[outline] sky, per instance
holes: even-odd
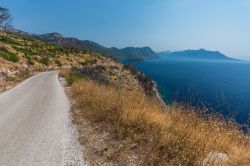
[[[26,31],[40,34],[52,32],[58,32],[68,37],[76,37],[83,40],[91,40],[107,47],[116,47],[121,48],[129,46],[140,47],[145,46],[149,46],[156,51],[164,51],[169,50],[173,51],[191,49],[198,49],[203,48],[209,50],[215,50],[220,51],[228,56],[245,59],[250,59],[250,0],[152,0],[0,0],[0,5],[9,9],[14,18],[13,23],[16,28]]]

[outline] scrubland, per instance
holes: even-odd
[[[207,114],[206,109],[199,109],[181,105],[176,103],[166,107],[157,102],[140,90],[131,90],[115,86],[111,84],[104,84],[89,79],[84,77],[76,79],[71,85],[72,89],[72,97],[77,103],[74,109],[77,110],[76,119],[84,119],[90,121],[92,124],[99,123],[106,127],[101,129],[111,134],[111,140],[123,142],[123,146],[111,156],[116,157],[122,154],[127,154],[132,153],[139,156],[138,160],[133,165],[249,165],[250,161],[250,140],[248,134],[243,134],[237,124],[231,121],[224,121],[217,115]],[[112,157],[108,159],[112,160]]]

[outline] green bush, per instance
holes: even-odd
[[[30,49],[26,48],[20,48],[16,46],[12,46],[12,48],[19,52],[23,52],[26,56],[30,56],[35,55],[35,52]]]
[[[19,57],[16,55],[10,52],[5,49],[1,48],[0,51],[0,56],[9,61],[16,62],[20,61],[19,60]]]
[[[29,65],[34,65],[34,62],[32,57],[28,56],[26,56],[27,62]]]
[[[22,50],[22,49],[18,47],[13,45],[12,48],[16,50],[17,52],[21,52]]]
[[[27,48],[22,48],[24,49],[21,49],[24,54],[27,55],[34,55],[35,54],[32,50]]]
[[[66,78],[67,81],[69,85],[72,85],[75,81],[83,79],[83,76],[76,73],[72,73],[72,71]]]
[[[62,65],[60,61],[60,60],[57,59],[56,61],[55,59],[55,64],[56,62],[57,66],[61,67]]]
[[[11,38],[7,36],[3,36],[0,40],[1,41],[4,43],[8,44],[17,45],[18,43],[14,40]]]
[[[83,66],[88,65],[92,65],[97,63],[97,60],[95,59],[88,59],[83,62],[80,62]]]
[[[42,64],[47,65],[49,64],[49,60],[48,57],[43,57],[40,61]]]
[[[28,36],[25,36],[21,35],[20,38],[21,36],[22,40],[26,42],[27,41],[34,42],[35,41],[32,37]]]

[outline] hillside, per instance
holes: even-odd
[[[230,58],[223,54],[218,51],[209,51],[204,49],[201,49],[197,50],[188,50],[172,52],[164,52],[160,53],[161,57],[168,58],[168,59],[181,60],[235,60],[237,59]]]
[[[127,47],[122,49],[118,49],[118,48],[113,47],[108,49],[110,50],[108,51],[110,54],[115,56],[116,55],[120,57],[124,57],[121,59],[128,60],[144,60],[158,58],[157,53],[153,51],[150,47],[144,47],[140,48],[136,47]]]
[[[48,33],[50,34],[37,35],[33,35],[35,38],[46,41],[55,43],[65,48],[71,48],[76,49],[82,51],[89,51],[102,54],[109,57],[119,60],[144,60],[149,59],[158,58],[157,53],[152,50],[151,48],[147,47],[137,48],[139,47],[127,47],[122,49],[114,48],[116,47],[108,48],[107,48],[99,44],[92,41],[86,40],[80,40],[76,38],[65,37],[62,35],[58,33]]]
[[[101,77],[108,82],[116,84],[122,84],[127,87],[131,89],[136,88],[140,88],[139,82],[131,72],[122,65],[117,63],[112,59],[90,50],[88,51],[84,51],[76,49],[68,48],[49,42],[40,40],[33,38],[29,35],[25,34],[5,32],[0,32],[4,35],[0,40],[0,62],[1,66],[0,71],[0,91],[11,87],[17,83],[30,76],[36,73],[43,71],[51,70],[60,69],[64,68],[69,69],[73,67],[88,71],[92,71],[95,73],[95,77]],[[60,35],[57,36],[59,39]]]

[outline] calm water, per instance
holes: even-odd
[[[226,117],[235,117],[238,122],[246,124],[250,124],[248,121],[250,113],[250,63],[246,62],[225,62],[191,61],[176,61],[164,59],[159,59],[142,62],[134,62],[131,64],[137,67],[137,68],[156,81],[159,87],[160,92],[163,97],[165,102],[169,103],[173,101],[181,102],[186,104],[190,104],[194,106],[205,106],[214,111],[219,112]]]

